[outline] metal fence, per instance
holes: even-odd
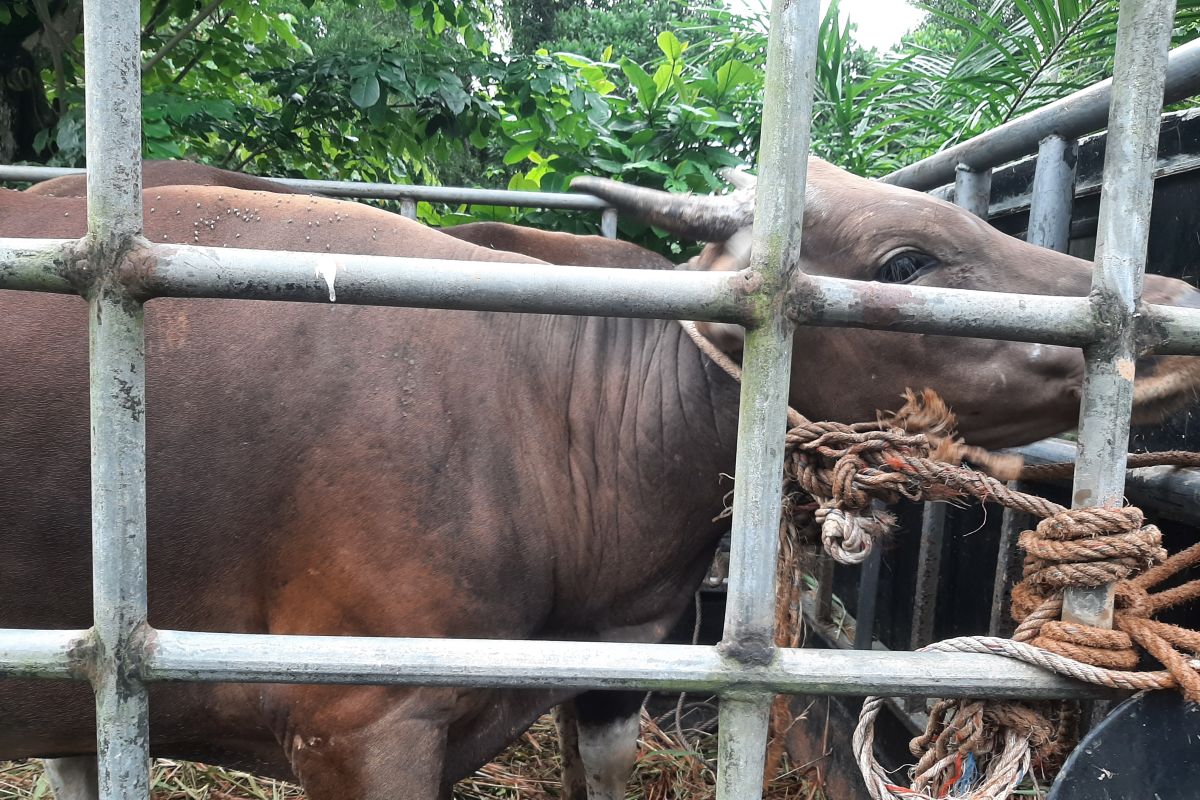
[[[552,209],[601,212],[600,231],[605,238],[617,238],[618,211],[599,198],[588,194],[505,190],[467,187],[426,186],[353,181],[316,180],[270,177],[263,178],[285,186],[333,197],[390,200],[399,201],[402,215],[411,219],[417,219],[417,202]],[[0,165],[0,181],[37,182],[70,175],[85,174],[87,169],[18,165]]]
[[[150,244],[141,238],[138,3],[133,0],[85,0],[85,32],[89,229],[83,241],[0,239],[0,288],[70,293],[86,286],[91,353],[92,485],[94,626],[88,631],[0,630],[0,675],[90,679],[96,694],[101,798],[147,798],[149,751],[147,681],[178,680],[711,690],[721,695],[718,795],[729,800],[760,795],[769,708],[774,693],[1024,697],[1085,697],[1092,688],[988,655],[779,650],[773,646],[774,581],[791,337],[794,324],[878,327],[876,309],[887,309],[888,329],[1083,346],[1087,362],[1074,497],[1085,505],[1119,504],[1131,403],[1134,334],[1155,335],[1158,352],[1200,353],[1200,311],[1140,304],[1154,150],[1145,146],[1156,135],[1174,5],[1166,0],[1122,0],[1094,290],[1089,297],[1050,297],[879,285],[805,275],[798,271],[819,0],[775,0],[772,10],[753,265],[761,286],[746,300],[744,275],[561,267],[553,269],[338,254],[338,301],[348,303],[698,319],[746,324],[729,592],[724,639],[719,647],[588,643],[282,636],[151,630],[146,621],[146,555],[143,302],[147,296],[247,298],[325,302],[330,292],[311,255]],[[1111,591],[1071,592],[1066,613],[1073,619],[1102,623],[1111,616]],[[135,257],[149,253],[158,261],[153,280],[134,289]]]

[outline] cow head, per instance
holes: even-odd
[[[958,414],[961,432],[972,443],[989,447],[1025,443],[1066,430],[1076,424],[1084,364],[1081,350],[1069,347],[840,328],[798,327],[795,337],[792,372],[792,403],[810,418],[855,421],[873,418],[877,409],[894,408],[904,388],[934,388]],[[965,210],[925,194],[860,178],[813,157],[809,162],[801,269],[811,274],[857,280],[1044,295],[1087,296],[1093,267],[1089,262],[1025,243],[998,231]],[[673,195],[592,178],[576,179],[574,187],[603,197],[624,212],[684,237],[711,243],[686,267],[707,270],[740,269],[749,264],[750,227],[753,216],[753,178],[734,173],[735,192],[724,196]],[[1147,357],[1139,361],[1135,394],[1135,422],[1153,422],[1191,398],[1200,382],[1200,359],[1188,357]],[[1200,293],[1179,280],[1147,275],[1144,292],[1146,302],[1200,307]],[[701,330],[727,351],[739,350],[743,330],[737,326],[708,324]]]

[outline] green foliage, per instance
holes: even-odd
[[[987,4],[966,0],[931,0],[914,3],[930,12],[930,20],[904,42],[903,49],[911,58],[895,74],[905,88],[892,101],[910,103],[920,111],[910,118],[917,125],[907,137],[911,156],[921,157],[951,143],[976,135],[1111,75],[1119,0],[996,0]],[[1182,0],[1177,4],[1175,45],[1194,37],[1200,14],[1200,1]]]
[[[660,33],[685,27],[697,16],[678,0],[645,0],[645,2],[613,2],[607,5],[581,2],[568,6],[557,14],[547,36],[529,51],[566,52],[582,54],[591,58],[601,58],[606,48],[611,47],[623,57],[640,64],[652,61],[660,54],[655,42]]]
[[[724,7],[687,10],[669,0],[508,0],[499,12],[486,0],[229,0],[174,47],[166,44],[206,3],[202,0],[143,0],[143,56],[157,60],[144,76],[145,155],[156,158],[187,158],[259,174],[564,190],[573,176],[586,172],[671,191],[721,192],[720,167],[752,165],[759,141],[767,24],[765,10],[735,13]],[[833,2],[819,29],[812,147],[816,153],[863,175],[880,175],[1095,81],[1111,66],[1117,0],[1019,0],[982,4],[968,0],[927,0],[928,20],[888,54],[860,48]],[[40,162],[81,164],[83,153],[81,46],[71,18],[81,0],[48,0],[63,40],[54,59],[30,0],[2,4],[0,41],[36,42],[48,118],[32,138]],[[596,231],[596,217],[536,210],[419,205],[419,217],[436,225],[486,217],[575,231]],[[516,37],[519,19],[550,19],[549,34],[531,42],[549,47],[498,52],[507,15]],[[1181,0],[1175,42],[1195,36],[1200,24],[1200,0]],[[623,235],[664,251],[674,245],[625,219]]]

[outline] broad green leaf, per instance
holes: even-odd
[[[531,153],[534,148],[534,142],[527,143],[518,143],[509,148],[503,158],[503,163],[507,165],[513,165],[525,159]]]
[[[656,40],[660,49],[668,59],[673,61],[681,58],[683,52],[687,45],[679,40],[674,33],[668,30],[660,32]]]
[[[252,40],[256,43],[260,43],[264,41],[269,33],[270,29],[269,21],[260,13],[254,15],[250,21]]]
[[[366,108],[375,104],[380,99],[380,85],[375,75],[371,74],[356,79],[351,85],[350,96],[353,103],[361,108]]]
[[[654,79],[650,77],[640,65],[626,59],[622,61],[621,66],[622,71],[634,87],[639,101],[643,107],[648,109],[653,107],[658,95]]]

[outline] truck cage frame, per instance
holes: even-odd
[[[1161,104],[1186,96],[1200,81],[1200,46],[1181,46],[1167,63],[1175,4],[1170,0],[1121,0],[1114,78],[888,176],[890,182],[927,190],[955,176],[957,202],[977,212],[992,167],[1023,154],[1038,139],[1047,155],[1108,122],[1108,136],[1092,291],[1088,297],[1059,297],[875,284],[807,275],[798,269],[812,110],[819,0],[772,0],[752,267],[740,273],[669,272],[470,262],[151,244],[142,238],[139,6],[135,0],[84,0],[88,234],[81,240],[0,239],[0,289],[79,293],[87,299],[89,325],[94,626],[87,630],[0,629],[0,676],[89,680],[96,695],[100,798],[149,798],[148,682],[199,681],[707,690],[721,696],[717,792],[725,800],[760,796],[770,704],[775,693],[955,697],[1085,698],[1106,695],[1093,687],[993,655],[788,649],[774,647],[774,583],[791,336],[796,324],[876,328],[1083,347],[1086,360],[1073,505],[1121,504],[1136,348],[1149,340],[1158,354],[1200,354],[1200,310],[1144,304],[1141,298]],[[717,646],[572,642],[261,635],[155,630],[147,624],[144,349],[143,304],[153,296],[328,302],[335,281],[339,303],[706,320],[746,325],[727,605],[723,642]],[[1034,216],[1069,221],[1070,179],[1039,164]],[[1067,591],[1063,618],[1111,627],[1112,587]],[[587,209],[605,211],[598,198],[579,197]]]

